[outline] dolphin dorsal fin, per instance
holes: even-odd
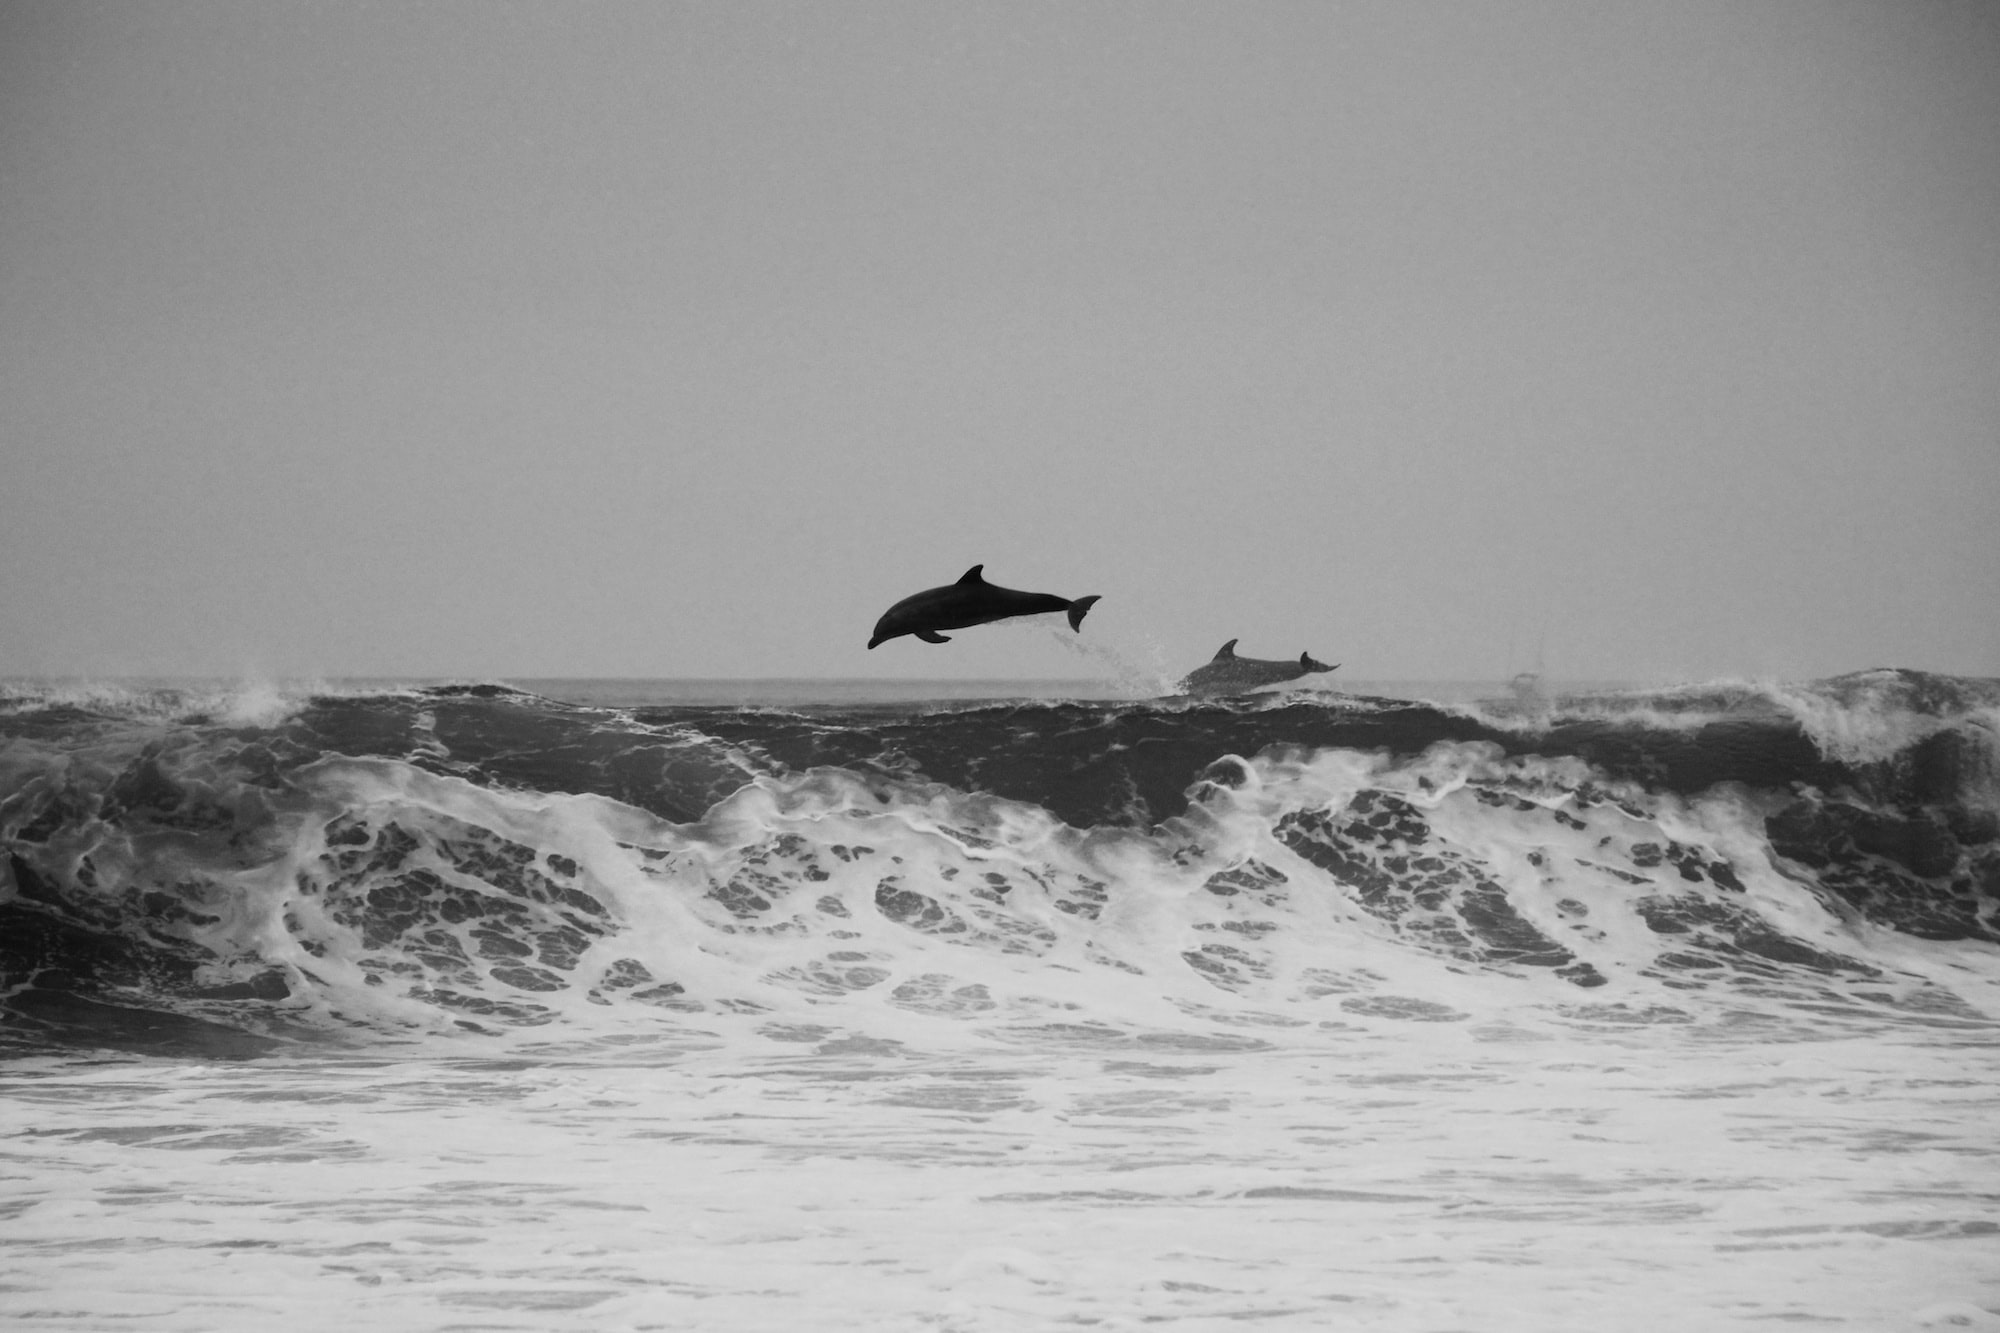
[[[982,573],[983,563],[972,566],[956,583],[963,585],[980,584],[984,582]]]
[[[1235,656],[1234,649],[1237,639],[1232,639],[1224,644],[1218,651],[1213,660],[1231,659]]]

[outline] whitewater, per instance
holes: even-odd
[[[9,682],[0,700],[0,1319],[30,1329],[1179,1329],[1547,1330],[2000,1328],[2000,682],[1883,669],[1816,681],[1506,692],[1285,688],[1229,700],[1135,697],[1128,683],[597,682],[333,683],[285,687]]]

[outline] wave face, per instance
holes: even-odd
[[[73,1045],[253,1055],[281,1043],[425,1038],[715,1042],[736,1027],[799,1040],[1015,1041],[1050,1031],[1081,1040],[1221,1046],[1309,1041],[1324,1028],[1388,1022],[1502,1022],[1518,1007],[1573,1024],[1767,1025],[1801,1034],[1886,1024],[1987,1026],[2000,1012],[2000,683],[1884,670],[1788,687],[1733,685],[1455,707],[1339,694],[1289,694],[1220,702],[1007,701],[757,708],[576,706],[495,685],[217,700],[18,690],[0,705],[1,1038],[15,1051]]]

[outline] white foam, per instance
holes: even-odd
[[[2000,701],[1973,693],[1951,706],[1935,709],[1913,708],[1908,685],[1897,673],[1885,672],[1804,684],[1774,684],[1767,687],[1768,696],[1796,718],[1824,755],[1847,763],[1864,764],[1886,761],[1944,730],[1963,730],[1984,740],[1990,747],[2000,735]]]
[[[1957,970],[1980,946],[1937,946],[1860,923],[1775,867],[1757,808],[1726,792],[1693,801],[1617,787],[1577,760],[1507,759],[1489,745],[1440,745],[1411,764],[1344,750],[1244,760],[1238,787],[1205,786],[1188,815],[1155,830],[1072,829],[1034,805],[831,770],[752,781],[694,825],[676,825],[601,797],[504,792],[383,760],[326,759],[300,776],[318,796],[285,857],[226,881],[245,901],[218,951],[248,948],[321,981],[300,991],[311,1011],[449,1032],[465,1014],[429,999],[440,987],[553,1016],[581,1039],[656,1028],[662,1018],[609,980],[630,963],[683,990],[673,1008],[701,1032],[745,1035],[773,1022],[838,1028],[911,1044],[985,1044],[1024,1024],[1091,1022],[1138,1032],[1257,1032],[1259,1039],[1430,1007],[1465,1020],[1537,1022],[1570,1010],[1672,1011],[1706,1024],[1754,1010],[1775,1024],[1793,1023],[1805,998],[1851,1006],[1854,1022],[1895,1020],[1874,998],[1929,988],[2000,1016],[2000,966]],[[539,875],[557,860],[579,867],[574,886],[606,906],[610,918],[557,989],[525,993],[489,973],[481,916],[422,927],[454,936],[479,982],[438,972],[409,934],[372,948],[327,910],[326,821],[339,814],[416,839],[380,882],[417,872],[488,895],[480,866],[527,848]],[[1343,879],[1284,827],[1296,817],[1337,829],[1364,788],[1402,802],[1421,817],[1424,841],[1382,854],[1435,865],[1432,905],[1387,915],[1361,901],[1370,879]],[[1593,975],[1586,986],[1479,942],[1467,896],[1482,882],[1504,893],[1506,910]],[[1844,973],[1778,969],[1756,994],[1734,985],[1727,922],[1754,923],[1769,934],[1857,964]],[[1696,919],[1726,923],[1714,972],[1661,969],[1661,953],[1698,946],[1702,935],[1662,936],[1655,902],[1688,901]],[[535,931],[562,930],[563,904],[515,901],[505,932],[532,949]]]

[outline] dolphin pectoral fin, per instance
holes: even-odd
[[[933,630],[914,630],[914,636],[926,642],[936,644],[942,644],[951,641],[946,637]]]
[[[1221,660],[1230,659],[1235,656],[1234,648],[1238,640],[1233,639],[1224,643],[1212,660]]]
[[[983,583],[983,563],[974,565],[957,581],[958,585],[978,585]]]
[[[1071,601],[1067,610],[1068,622],[1073,631],[1080,631],[1081,622],[1094,603],[1100,600],[1100,595],[1091,595]]]

